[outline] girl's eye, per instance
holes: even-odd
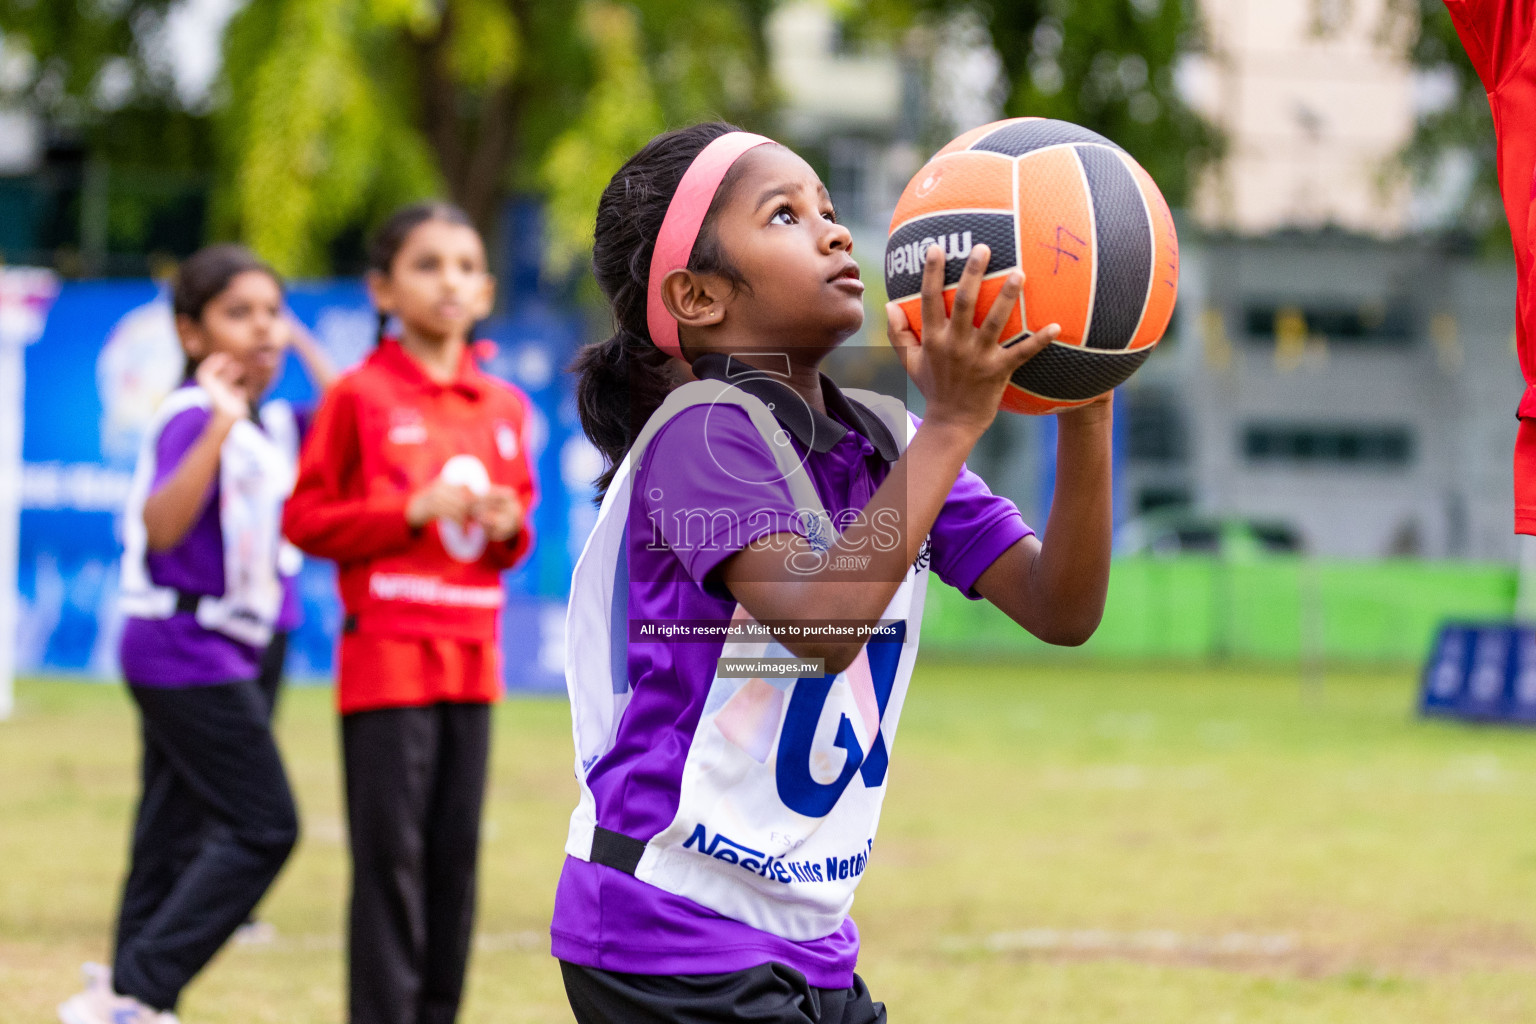
[[[822,215],[828,220],[833,223],[837,223],[838,218],[835,209],[829,207],[822,212]]]
[[[788,225],[793,225],[796,221],[792,210],[788,205],[779,207],[770,218],[770,223],[778,223]]]

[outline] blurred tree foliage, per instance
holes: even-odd
[[[59,2],[55,0],[0,0],[0,39],[4,43],[0,65],[0,100],[26,103],[53,123],[91,128],[110,122],[117,111],[179,107],[172,69],[153,45],[164,35],[166,16],[177,0],[115,0],[111,2]]]
[[[183,103],[162,45],[166,16],[176,0],[120,0],[76,3],[59,0],[0,0],[0,104],[35,109],[57,136],[70,138],[101,167],[110,166],[139,187],[112,191],[106,210],[108,241],[120,246],[153,245],[147,223],[169,203],[183,202],[195,189],[198,168],[208,166],[215,157],[206,114]],[[83,186],[81,180],[53,182],[67,191]]]
[[[286,273],[315,274],[332,269],[336,253],[356,251],[360,232],[397,204],[428,195],[448,195],[490,232],[504,198],[516,192],[541,192],[548,200],[551,249],[557,265],[573,266],[586,252],[597,195],[618,165],[656,131],[713,115],[769,131],[774,92],[767,70],[765,22],[779,0],[260,0],[244,3],[224,33],[222,70],[212,93],[191,108],[177,93],[163,26],[179,0],[0,0],[0,27],[8,56],[0,60],[0,87],[75,134],[108,163],[210,174],[215,185],[210,234],[244,239]],[[1201,44],[1192,0],[992,0],[991,4],[947,0],[831,0],[849,37],[883,36],[911,55],[934,26],[963,13],[981,16],[1003,64],[1007,113],[1065,118],[1099,130],[1122,144],[1145,165],[1175,204],[1187,198],[1196,168],[1220,150],[1217,134],[1180,100],[1173,78],[1180,57]]]
[[[762,21],[771,0],[738,0],[700,5],[677,0],[553,3],[530,0],[268,0],[248,5],[229,27],[219,120],[225,179],[219,211],[221,227],[240,234],[286,271],[312,272],[325,268],[327,240],[409,198],[446,193],[489,231],[501,201],[514,189],[539,189],[549,195],[556,254],[569,261],[583,250],[597,196],[621,161],[666,125],[711,115],[753,120],[767,108]]]
[[[1186,203],[1200,166],[1220,155],[1220,134],[1181,99],[1174,77],[1181,57],[1203,46],[1195,0],[993,0],[981,3],[950,0],[843,0],[849,21],[900,32],[969,10],[982,16],[1006,73],[1005,116],[1043,116],[1071,121],[1098,131],[1125,147],[1153,176],[1172,204]]]
[[[178,0],[0,0],[0,88],[108,163],[213,173],[212,235],[243,238],[287,274],[326,272],[338,238],[355,246],[358,232],[399,203],[431,195],[448,195],[490,232],[502,201],[516,190],[537,190],[549,196],[555,256],[568,263],[584,252],[598,193],[625,157],[666,126],[717,115],[760,125],[771,106],[762,25],[774,0],[726,0],[700,5],[681,0],[553,2],[546,0],[261,0],[245,3],[226,29],[221,78],[202,109],[189,109],[177,94],[164,27]]]
[[[1512,255],[1509,231],[1498,187],[1494,126],[1487,95],[1461,43],[1442,0],[1389,0],[1386,17],[1380,29],[1383,38],[1403,41],[1409,61],[1430,87],[1422,90],[1431,101],[1420,112],[1413,135],[1400,157],[1417,186],[1433,188],[1463,184],[1446,215],[1447,227],[1479,240],[1486,251]]]

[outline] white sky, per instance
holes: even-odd
[[[182,0],[168,14],[166,29],[171,64],[179,92],[184,102],[194,106],[204,100],[219,71],[221,51],[221,38],[228,21],[247,0]]]

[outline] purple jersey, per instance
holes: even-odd
[[[686,642],[648,638],[638,624],[687,621],[729,623],[736,605],[715,572],[726,558],[763,535],[790,530],[804,535],[803,520],[760,431],[739,406],[696,406],[679,413],[653,438],[636,467],[627,523],[628,678],[634,692],[618,727],[614,745],[586,774],[602,827],[646,841],[670,824],[677,811],[682,773],[722,650],[722,639]],[[851,917],[823,938],[796,941],[753,927],[609,867],[568,856],[559,886],[552,930],[554,955],[586,966],[631,973],[721,973],[777,961],[804,973],[813,986],[839,988],[850,985],[860,939]],[[899,453],[887,430],[826,381],[823,390],[830,416],[813,412],[784,388],[773,405],[828,515],[840,527],[866,506]],[[978,476],[963,469],[930,535],[932,570],[975,599],[974,583],[1001,553],[1031,533],[1013,503],[992,494]]]
[[[255,677],[258,668],[260,649],[200,626],[192,612],[179,612],[163,619],[127,617],[120,644],[121,671],[129,682],[138,686],[179,687],[215,684]],[[216,477],[196,521],[179,544],[167,551],[146,551],[145,561],[151,583],[186,594],[219,596],[225,593],[224,542],[220,519],[220,488]],[[154,444],[151,493],[168,481],[211,419],[207,409],[192,406],[169,418]],[[141,509],[129,508],[127,515],[141,514]]]
[[[281,577],[283,592],[283,598],[278,617],[274,627],[274,632],[289,632],[296,629],[302,624],[303,618],[302,600],[300,595],[297,575],[285,575]]]

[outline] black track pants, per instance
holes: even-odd
[[[183,988],[203,968],[264,895],[291,852],[298,835],[297,811],[270,727],[268,705],[254,679],[231,683],[183,688],[129,687],[140,710],[143,742],[142,793],[133,834],[130,870],[122,894],[114,960],[114,988],[158,1009],[174,1009]]]
[[[349,1011],[351,1024],[450,1024],[457,1016],[468,959],[473,926],[479,834],[489,752],[491,707],[485,704],[443,704],[362,711],[342,716],[342,731],[349,835],[354,868],[349,924]]]

